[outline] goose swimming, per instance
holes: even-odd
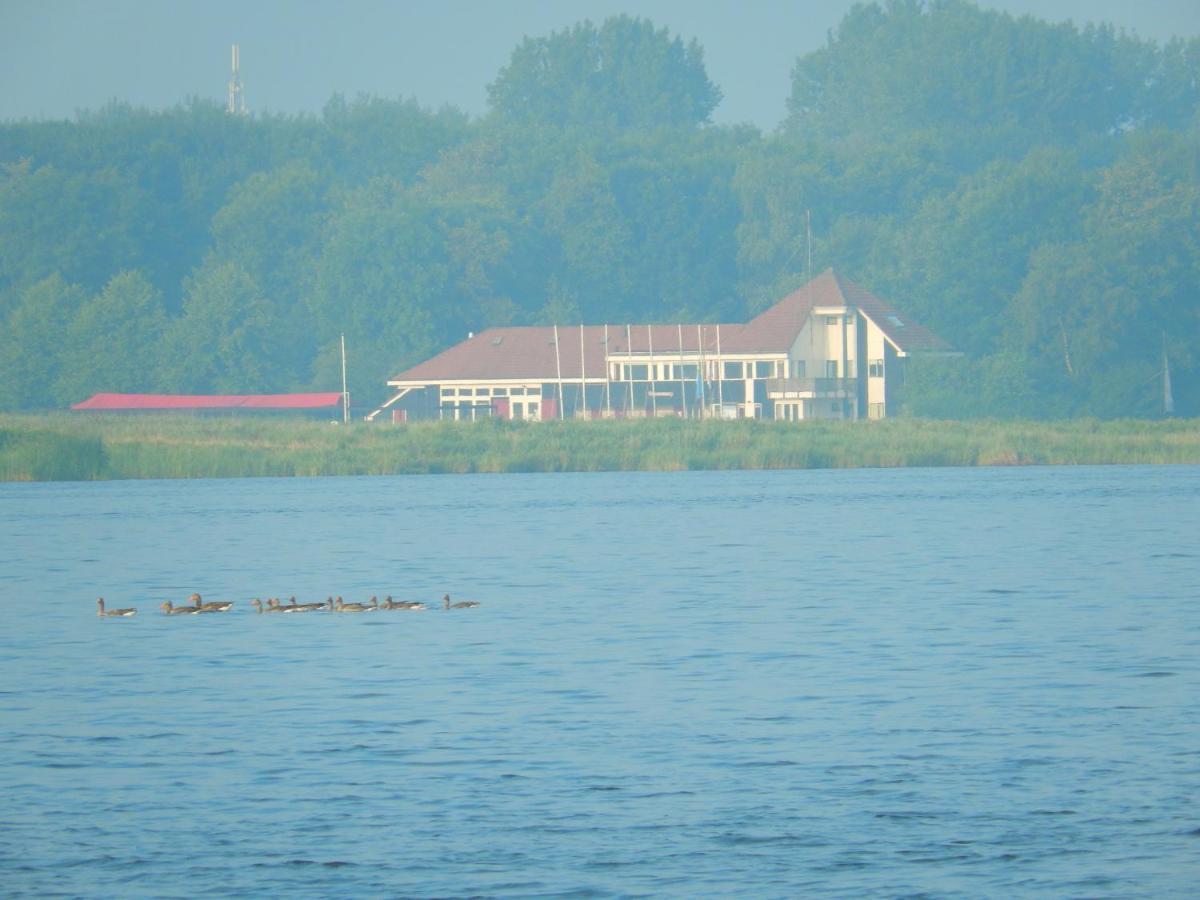
[[[270,600],[268,600],[268,604],[265,608],[260,598],[255,598],[251,599],[250,604],[255,607],[257,612],[261,614],[279,611],[274,606],[270,605]]]
[[[193,605],[201,613],[226,612],[234,605],[232,601],[214,601],[206,603],[202,602],[201,594],[193,593],[190,598]]]
[[[290,605],[279,607],[287,612],[300,613],[326,609],[328,605],[324,602],[298,603],[293,595],[290,599]]]
[[[394,601],[389,594],[380,608],[387,610],[418,611],[427,609],[424,603],[414,601]]]
[[[471,600],[460,601],[452,603],[449,594],[445,594],[443,598],[446,610],[453,609],[478,607],[481,604],[477,601]]]
[[[101,597],[97,599],[98,609],[97,615],[101,617],[130,617],[136,614],[136,608],[122,608],[106,609],[104,598]]]
[[[375,611],[378,605],[376,600],[375,605],[369,605],[361,603],[344,603],[340,596],[337,598],[335,610],[339,612],[349,612],[353,613],[362,612]]]
[[[160,607],[166,615],[179,615],[196,614],[200,612],[199,608],[195,606],[185,606],[175,607],[170,600],[166,600]]]

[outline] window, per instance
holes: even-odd
[[[868,419],[881,419],[885,417],[885,403],[870,403],[868,406]]]
[[[532,419],[539,419],[539,403],[533,402],[528,402],[528,413],[527,418]]]
[[[793,363],[793,378],[802,379],[806,377],[806,364],[805,360],[795,360]]]
[[[521,396],[525,395],[526,391],[526,387],[512,387],[509,393],[513,396]]]
[[[838,378],[838,373],[839,365],[837,360],[827,360],[825,366],[825,377],[830,378]]]
[[[639,381],[648,381],[648,366],[643,363],[638,365],[632,365],[628,367],[630,372],[630,380]]]
[[[840,324],[841,318],[842,317],[834,315],[835,316],[825,316],[825,324],[831,327],[835,327]]]
[[[489,388],[478,388],[475,392],[475,396],[490,396],[491,392]]]
[[[770,361],[758,361],[754,363],[754,374],[756,378],[769,378],[774,376],[774,363]]]
[[[441,397],[450,397],[455,396],[455,389],[443,387],[441,390]]]
[[[514,402],[512,405],[512,418],[515,420],[524,419],[524,406],[523,402]]]
[[[680,380],[695,380],[697,376],[697,366],[694,364],[675,365],[676,378]]]
[[[884,377],[884,361],[881,359],[875,359],[868,362],[868,371],[869,377],[878,378]]]
[[[724,362],[724,379],[731,380],[741,379],[743,376],[743,364],[740,362]]]
[[[492,391],[494,396],[508,396],[508,388],[496,388]]]

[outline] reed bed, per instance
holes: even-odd
[[[424,423],[401,426],[355,423],[348,426],[297,419],[168,415],[0,415],[0,481],[520,472],[750,469],[1095,464],[1200,464],[1200,420],[1132,421],[948,421],[895,419],[873,422],[819,422],[701,421],[672,419],[619,421]]]

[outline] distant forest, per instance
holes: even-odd
[[[1160,416],[1164,352],[1169,360],[1178,414],[1200,416],[1200,36],[1159,45],[1108,27],[1076,28],[984,10],[964,0],[894,0],[854,7],[820,49],[795,61],[786,120],[775,133],[710,124],[722,93],[706,74],[702,49],[641,18],[617,17],[522,41],[488,89],[489,111],[479,118],[405,99],[332,97],[320,115],[231,115],[209,101],[154,112],[117,104],[64,121],[0,122],[0,410],[61,408],[98,390],[141,392],[268,392],[340,388],[339,334],[346,333],[354,404],[366,408],[386,398],[385,378],[488,326],[553,323],[743,321],[807,280],[809,215],[813,271],[831,266],[898,305],[965,352],[962,358],[912,368],[905,401],[909,414],[936,417]]]

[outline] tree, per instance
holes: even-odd
[[[168,390],[198,393],[259,393],[288,389],[286,374],[272,362],[277,354],[287,352],[288,348],[277,345],[271,326],[270,306],[254,279],[234,263],[210,261],[186,282],[183,316],[173,323],[167,342],[168,355],[164,362],[163,383]]]
[[[495,115],[516,122],[565,126],[597,126],[609,128],[651,128],[667,126],[694,126],[708,121],[722,94],[706,75],[702,49],[694,40],[687,45],[645,20],[623,15],[606,19],[599,29],[589,21],[542,38],[525,38],[488,89],[489,105]]]
[[[28,409],[48,409],[57,405],[53,389],[61,364],[60,345],[67,325],[86,301],[86,291],[79,286],[70,284],[56,273],[17,292],[14,307],[0,329],[0,408],[9,410]]]
[[[1107,133],[1135,122],[1145,87],[1156,60],[1154,46],[1100,26],[1080,31],[1069,24],[1055,25],[983,9],[965,0],[890,0],[882,7],[877,3],[857,5],[845,16],[825,48],[798,60],[793,70],[786,130],[812,138],[858,141],[933,129],[965,150],[964,160],[1022,155],[1038,142],[1073,143],[1081,136]]]
[[[351,394],[367,402],[383,394],[385,379],[419,361],[451,336],[449,323],[461,320],[462,310],[455,308],[445,243],[432,210],[412,194],[390,180],[378,179],[348,194],[329,220],[320,258],[317,263],[311,313],[320,350],[314,374],[318,386],[341,381],[333,350],[343,332],[356,360],[351,375]]]
[[[102,292],[82,306],[66,328],[54,396],[62,406],[82,400],[96,392],[145,392],[153,390],[158,383],[162,345],[168,322],[160,294],[139,271],[120,273],[112,278]]]

